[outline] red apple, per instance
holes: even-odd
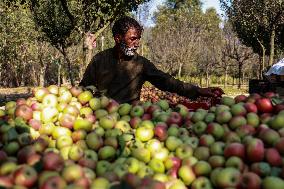
[[[256,138],[252,138],[249,143],[246,144],[246,151],[247,159],[252,162],[258,162],[263,160],[264,158],[264,142],[263,144],[262,140]]]
[[[269,113],[273,111],[273,106],[271,100],[268,98],[261,98],[255,101],[257,102],[255,103],[259,111],[263,113]]]
[[[224,156],[227,158],[232,156],[236,156],[242,159],[246,158],[245,157],[245,148],[243,144],[239,143],[231,143],[227,145],[224,150]]]
[[[249,114],[249,112],[252,112],[257,113],[258,110],[256,105],[254,103],[248,102],[244,104],[244,106]]]
[[[182,117],[179,113],[175,112],[171,112],[167,121],[168,126],[169,125],[174,124],[180,125],[179,126],[181,125],[183,120],[182,121]]]
[[[58,189],[65,188],[67,184],[65,180],[62,177],[58,176],[51,176],[43,182],[40,188],[41,189]]]
[[[267,150],[266,148],[265,154],[265,158],[268,163],[272,166],[282,166],[283,162],[282,163],[282,158],[279,152],[274,148],[268,148]]]
[[[17,106],[15,110],[15,116],[17,117],[21,117],[25,120],[29,120],[33,118],[33,112],[32,108],[25,104],[24,104]]]
[[[243,189],[261,189],[261,178],[256,174],[252,172],[246,172],[244,173],[243,174],[241,179],[240,188]]]
[[[14,183],[17,185],[19,185],[27,187],[32,187],[36,183],[38,176],[36,170],[32,167],[28,165],[22,165],[13,173]]]
[[[234,98],[236,103],[243,102],[245,102],[247,98],[247,96],[245,95],[238,95]]]
[[[75,97],[79,96],[79,94],[83,92],[83,91],[82,87],[78,86],[72,86],[70,89],[71,94]]]
[[[63,168],[64,164],[64,159],[58,154],[54,152],[48,152],[44,154],[42,160],[43,164],[43,168],[46,170],[56,171],[60,171]]]

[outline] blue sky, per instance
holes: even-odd
[[[220,8],[220,5],[219,0],[201,0],[203,3],[203,9],[206,10],[207,8],[214,7],[217,11],[217,12],[221,17],[222,12]],[[161,5],[164,1],[165,3],[165,0],[154,0],[153,3],[152,8],[150,12],[154,12],[156,10],[157,6]],[[149,19],[149,24],[151,25],[153,24]]]

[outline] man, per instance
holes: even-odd
[[[213,88],[201,88],[197,86],[177,80],[170,75],[159,70],[155,66],[155,65],[145,58],[135,52],[138,48],[143,29],[136,20],[130,17],[123,17],[115,22],[112,31],[115,42],[115,46],[114,47],[101,52],[96,55],[88,66],[85,72],[82,80],[79,85],[84,86],[94,85],[101,91],[106,91],[106,96],[114,99],[120,103],[131,102],[139,100],[141,88],[144,82],[147,81],[154,85],[161,90],[165,91],[174,92],[180,95],[193,99],[199,96],[214,96]]]

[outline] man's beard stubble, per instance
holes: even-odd
[[[121,42],[120,47],[122,51],[124,54],[124,55],[129,56],[134,56],[136,51],[137,51],[137,48],[139,47],[129,47],[124,43],[126,42]]]

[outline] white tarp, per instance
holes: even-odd
[[[284,75],[284,58],[282,59],[278,62],[272,66],[271,67],[265,75],[269,75],[273,74],[278,75]]]

